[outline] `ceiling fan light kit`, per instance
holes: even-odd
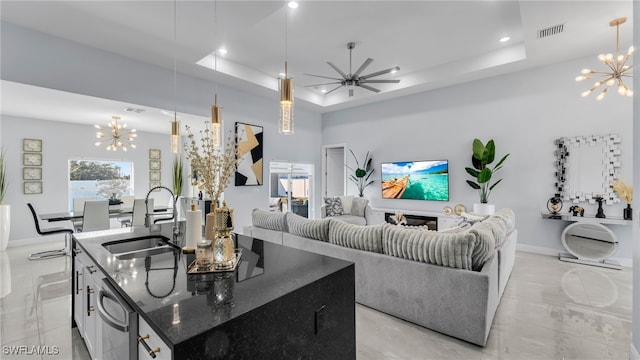
[[[372,80],[371,78],[390,73],[395,73],[401,69],[397,66],[365,75],[360,75],[374,60],[368,57],[361,66],[354,72],[352,72],[352,52],[355,47],[355,42],[350,42],[346,45],[349,52],[349,75],[344,72],[331,62],[327,60],[327,64],[335,70],[339,74],[341,78],[310,74],[305,74],[305,75],[327,79],[334,80],[336,81],[331,82],[304,86],[307,87],[314,87],[328,85],[337,85],[336,87],[323,93],[326,95],[342,87],[346,87],[349,93],[349,97],[353,97],[355,87],[360,87],[376,93],[380,93],[380,90],[367,84],[382,83],[399,83],[401,80]]]
[[[608,67],[610,71],[597,71],[589,69],[582,69],[580,76],[576,77],[577,82],[592,79],[592,75],[602,77],[602,79],[595,82],[593,87],[581,94],[584,98],[604,84],[602,92],[595,98],[601,101],[605,96],[609,88],[617,82],[618,93],[623,96],[632,97],[634,92],[623,82],[623,77],[632,77],[632,71],[633,65],[626,65],[634,51],[634,47],[630,46],[625,56],[619,53],[619,26],[626,22],[626,16],[612,20],[608,25],[616,27],[616,47],[615,56],[611,53],[598,55],[598,59]]]

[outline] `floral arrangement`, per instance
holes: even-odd
[[[184,145],[187,158],[190,163],[192,170],[197,176],[197,183],[198,187],[210,196],[214,207],[217,207],[220,196],[229,183],[231,176],[235,171],[237,164],[237,144],[234,140],[232,132],[230,134],[223,149],[215,145],[212,138],[212,130],[207,126],[204,130],[200,131],[200,144],[199,146],[188,124],[186,130],[188,134],[188,140]]]
[[[627,204],[631,204],[633,196],[633,190],[632,186],[626,183],[624,179],[618,178],[611,182],[613,189]]]

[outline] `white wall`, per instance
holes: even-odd
[[[515,211],[519,233],[519,243],[533,247],[562,250],[559,238],[561,230],[569,223],[542,219],[540,213],[546,206],[546,202],[555,192],[554,139],[564,136],[617,133],[622,136],[621,173],[629,180],[632,175],[632,101],[613,92],[599,103],[593,98],[581,98],[580,94],[589,85],[582,83],[576,84],[574,78],[581,68],[599,65],[594,57],[477,81],[360,107],[323,114],[322,140],[324,144],[345,143],[361,158],[368,151],[372,151],[378,181],[364,192],[374,207],[411,210],[441,211],[444,206],[462,203],[469,209],[480,200],[477,193],[464,182],[470,178],[463,169],[470,165],[471,145],[474,137],[486,141],[492,138],[496,141],[497,155],[511,154],[500,174],[504,179],[491,193],[490,202],[500,207],[510,207]],[[380,162],[423,160],[449,159],[450,202],[380,199]],[[611,226],[620,239],[620,247],[614,257],[630,259],[631,247],[631,226]],[[622,204],[605,207],[605,214],[622,217]],[[585,204],[586,213],[595,214],[597,206]],[[350,183],[349,193],[356,194],[355,186]]]
[[[178,73],[177,82],[177,100],[173,94],[173,70],[147,64],[125,57],[2,22],[1,44],[2,48],[0,63],[2,79],[11,81],[158,108],[171,109],[176,106],[178,113],[186,113],[208,117],[215,84]],[[224,134],[233,129],[236,121],[264,126],[264,186],[235,187],[232,183],[227,189],[225,197],[229,205],[235,209],[237,231],[251,222],[250,211],[254,208],[268,208],[268,163],[273,160],[281,160],[314,163],[316,175],[320,173],[321,148],[320,134],[321,130],[320,115],[295,106],[296,134],[290,137],[277,134],[278,100],[276,92],[268,98],[253,95],[220,85],[218,91],[223,109]],[[48,153],[54,141],[44,135],[63,136],[70,125],[58,123],[43,125],[49,132],[13,125],[11,120],[3,120],[2,125],[2,144],[12,153],[17,152],[15,143],[9,146],[8,141],[19,141],[23,136],[44,138]],[[37,203],[39,212],[59,211],[60,199],[44,199]],[[88,154],[95,150],[93,144],[63,151],[61,157],[70,152]],[[24,204],[27,200],[20,196],[7,199],[14,207],[27,209]],[[317,214],[319,212],[321,187],[317,181],[314,193]],[[29,235],[13,226],[11,239],[18,239]],[[70,134],[78,134],[77,138],[91,138],[90,134],[74,129]],[[168,135],[153,135],[158,143],[167,144]],[[53,170],[47,170],[44,176],[48,185]],[[21,165],[11,164],[11,172],[20,171]],[[34,227],[31,223],[16,223],[17,227]],[[49,194],[56,190],[47,185],[45,192]],[[144,188],[136,185],[136,191]]]

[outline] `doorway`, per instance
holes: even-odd
[[[345,195],[346,185],[345,167],[346,161],[346,144],[336,144],[323,146],[323,197],[330,197]]]
[[[274,161],[269,163],[270,175],[270,211],[292,212],[301,216],[309,218],[313,218],[313,173],[314,165],[309,163],[295,163],[280,161]]]

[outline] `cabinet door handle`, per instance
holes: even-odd
[[[89,286],[87,286],[87,316],[91,316],[91,312],[95,310],[93,306],[90,305],[91,295],[95,291]]]
[[[83,274],[79,272],[81,271],[76,271],[76,277],[75,282],[76,286],[76,294],[78,294],[82,291],[82,287],[79,286],[79,277]]]
[[[94,273],[98,270],[95,270],[93,265],[89,265],[91,266],[87,266],[87,269],[91,275],[92,274]]]
[[[158,347],[155,349],[151,349],[145,340],[150,338],[148,333],[147,335],[141,336],[138,337],[138,342],[144,347],[146,352],[153,358],[155,359],[156,357],[156,353],[160,353],[160,348]]]

